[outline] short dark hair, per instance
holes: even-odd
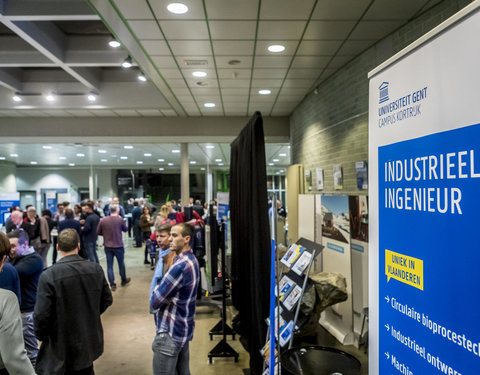
[[[62,203],[58,203],[57,206],[58,209],[61,205],[62,206],[64,207],[64,204]]]
[[[93,210],[94,208],[94,202],[90,200],[87,200],[85,203],[85,205],[89,207],[89,208]]]
[[[65,217],[68,219],[72,219],[74,218],[74,214],[72,209],[69,208],[65,210]]]
[[[8,238],[7,235],[2,232],[0,232],[0,262],[4,257],[5,256],[9,256],[11,248],[11,246]]]
[[[194,227],[187,223],[177,223],[179,224],[175,224],[174,227],[181,227],[181,233],[183,237],[190,236],[191,240],[193,238],[194,234]]]
[[[61,231],[58,236],[58,249],[61,251],[65,252],[69,252],[77,249],[78,248],[79,238],[77,231],[73,229],[68,228]]]
[[[46,209],[47,210],[42,210],[42,213],[41,211],[42,216],[47,216],[51,218],[52,215],[50,210]]]
[[[172,226],[169,224],[162,224],[155,228],[156,230],[156,232],[166,232],[170,234]]]
[[[18,244],[21,245],[25,244],[25,242],[28,246],[29,242],[29,237],[26,231],[22,230],[15,230],[8,233],[7,236],[9,239],[12,238],[17,238],[18,240]]]

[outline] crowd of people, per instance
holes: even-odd
[[[193,336],[195,305],[199,290],[199,261],[202,256],[202,232],[208,209],[199,202],[193,202],[182,211],[175,201],[169,201],[158,209],[143,199],[130,199],[124,209],[116,197],[102,209],[99,203],[88,200],[71,209],[68,202],[58,203],[55,215],[44,209],[40,218],[32,205],[23,211],[18,207],[12,207],[10,216],[5,224],[6,234],[0,233],[0,374],[94,374],[93,363],[103,352],[103,332],[100,316],[113,302],[112,294],[117,288],[112,262],[117,259],[122,287],[132,281],[125,273],[123,233],[127,231],[139,247],[145,245],[145,261],[154,271],[149,295],[150,311],[155,317],[156,333],[153,346],[153,374],[189,374],[188,357],[188,343]],[[96,240],[102,235],[107,265],[107,278],[99,262]],[[47,255],[53,242],[52,266],[47,267]]]

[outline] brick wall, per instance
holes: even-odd
[[[368,161],[368,72],[448,18],[470,3],[472,0],[444,0],[405,25],[359,55],[334,74],[319,84],[316,92],[309,93],[290,116],[290,135],[292,164],[302,163],[305,169],[311,170],[315,178],[315,168],[324,168],[324,193],[357,194],[367,194],[367,191],[357,190],[356,183],[355,161]],[[341,164],[343,169],[343,190],[334,190],[333,181],[333,168],[334,164]],[[312,193],[317,192],[314,182]]]

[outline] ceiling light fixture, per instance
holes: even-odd
[[[216,162],[222,162],[222,159],[215,159]]]
[[[77,153],[76,156],[79,157],[85,157],[85,154],[81,153]]]
[[[136,164],[143,164],[143,161],[136,161]]]
[[[165,168],[161,167],[160,166],[159,171],[164,171],[164,169]]]
[[[126,156],[120,156],[120,159],[122,160],[126,160],[129,158]]]
[[[207,75],[207,73],[202,71],[196,71],[192,73],[192,76],[200,78],[206,77]]]
[[[130,55],[125,58],[125,60],[121,63],[122,67],[127,69],[131,67],[132,67],[132,60]]]
[[[0,156],[0,160],[5,160],[6,158],[4,156]]]
[[[91,93],[87,95],[87,99],[91,102],[95,102],[97,98],[97,95],[93,93]]]
[[[15,94],[12,98],[13,101],[17,102],[21,102],[22,100],[22,98],[17,94]]]
[[[181,3],[171,3],[167,5],[167,10],[172,13],[175,14],[183,14],[187,12],[188,12],[188,8],[185,4]]]
[[[74,165],[75,167],[75,163],[69,163],[68,165],[73,167]]]
[[[206,148],[208,149],[212,149],[216,147],[213,145],[207,145]]]
[[[267,165],[271,166],[274,166],[274,163],[270,163]]]
[[[190,161],[190,164],[194,165],[195,164],[198,162],[194,161]]]
[[[150,157],[153,155],[150,153],[144,153],[144,156],[146,157]]]
[[[166,160],[162,159],[157,159],[158,162],[163,162]]]
[[[131,145],[126,145],[125,144],[124,149],[132,149],[135,148]]]
[[[98,153],[107,153],[107,150],[101,149],[100,150],[99,148]]]
[[[170,152],[175,153],[180,153],[180,150],[178,149],[172,149],[172,151]]]
[[[205,168],[203,167],[200,169],[203,171],[205,171]]]
[[[204,107],[208,108],[212,108],[216,106],[216,104],[214,103],[204,103]]]
[[[174,166],[174,163],[168,163],[168,166]]]
[[[137,77],[138,80],[142,82],[146,82],[147,80],[146,76],[145,76],[141,71]]]
[[[45,99],[50,102],[52,102],[56,100],[55,95],[52,93],[50,93],[46,95]]]
[[[36,161],[30,161],[30,164],[32,165],[36,165],[39,163]]]
[[[10,157],[18,157],[18,154],[14,153],[10,154]]]
[[[274,159],[271,161],[275,162],[279,162],[279,159]]]
[[[281,157],[285,157],[288,155],[285,153],[280,153],[279,156]]]
[[[271,90],[267,89],[261,89],[263,90],[259,90],[258,93],[262,95],[267,95],[271,94]]]
[[[61,160],[65,160],[68,159],[64,156],[60,156],[59,159]]]
[[[109,160],[105,159],[101,159],[101,162],[106,162]]]
[[[285,46],[281,45],[270,45],[269,47],[268,45],[268,50],[273,53],[277,53],[282,52],[285,50]]]
[[[113,48],[117,48],[121,46],[121,43],[116,40],[116,39],[112,37],[112,39],[108,42],[109,46]]]
[[[42,146],[43,149],[52,149],[52,146],[46,145]]]
[[[218,163],[218,166],[224,166],[224,163]]]

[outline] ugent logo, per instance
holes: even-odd
[[[379,104],[383,103],[389,100],[388,92],[388,88],[389,82],[385,82],[385,80],[379,87]]]

